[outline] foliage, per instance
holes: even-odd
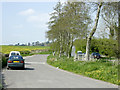
[[[87,30],[89,23],[91,23],[90,15],[88,14],[87,14],[89,10],[89,9],[84,2],[75,2],[69,3],[71,2],[64,3],[64,5],[59,2],[58,3],[54,9],[54,11],[51,15],[50,22],[49,20],[48,25],[49,31],[47,33],[47,38],[52,41],[51,47],[55,52],[59,53],[59,56],[61,56],[61,54],[66,53],[67,56],[70,57],[71,57],[71,53],[73,44],[73,40],[76,38],[80,37],[81,38],[86,38],[87,36]]]
[[[75,61],[74,63],[73,58],[68,59],[67,57],[63,57],[59,58],[58,56],[54,56],[50,55],[49,57],[48,55],[47,62],[47,63],[53,66],[58,67],[61,69],[67,70],[68,71],[73,72],[77,74],[83,75],[93,78],[100,80],[106,81],[114,84],[120,85],[120,81],[118,79],[118,66],[116,65],[112,66],[114,65],[110,62],[97,62],[99,61],[95,62],[91,62],[79,61]]]
[[[21,54],[30,54],[30,51],[20,51]]]
[[[2,67],[6,66],[7,64],[7,60],[3,55],[2,57]]]
[[[106,38],[102,39],[98,38],[100,39],[94,38],[93,38],[91,42],[90,53],[94,52],[98,52],[103,55],[109,56],[110,57],[115,56],[113,57],[118,57],[116,56],[118,52],[117,41],[112,39],[108,39]],[[85,53],[86,47],[86,40],[83,39],[79,40],[81,39],[77,39],[77,41],[76,39],[74,43],[76,50],[76,52],[80,50],[81,51],[84,53]]]
[[[3,53],[0,53],[0,70],[2,66],[2,68],[5,67],[7,64],[7,59],[9,59],[5,57]]]
[[[102,10],[102,15],[101,13],[102,18],[105,22],[106,27],[107,29],[105,30],[109,30],[109,38],[114,39],[112,38],[117,39],[118,39],[118,21],[119,23],[118,19],[119,15],[118,17],[118,3],[116,2],[108,2],[104,3],[104,6]]]
[[[78,51],[82,51],[84,54],[86,51],[86,39],[76,39],[74,42],[75,50],[76,48],[76,54],[77,52]]]

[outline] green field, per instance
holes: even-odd
[[[51,47],[45,46],[13,46],[4,45],[0,46],[1,48],[2,46],[2,48],[1,52],[5,54],[9,54],[11,50],[12,51],[25,51],[38,50],[45,50],[46,49],[47,50]]]

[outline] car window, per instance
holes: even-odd
[[[11,53],[11,55],[15,55],[15,53]]]
[[[78,52],[78,54],[82,54],[82,52]]]
[[[19,53],[16,54],[19,55]]]
[[[20,59],[20,60],[24,58],[20,56],[11,56],[10,59]]]

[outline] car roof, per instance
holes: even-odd
[[[12,51],[9,53],[21,53],[18,51]]]
[[[83,52],[81,51],[76,51],[79,52]]]

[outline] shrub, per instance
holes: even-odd
[[[4,54],[0,53],[0,68],[2,65],[2,68],[6,66],[7,64],[7,59],[9,58],[6,58]]]
[[[117,44],[118,44],[116,40],[104,38],[105,39],[99,39],[93,38],[91,42],[90,51],[90,53],[94,52],[98,52],[103,55],[109,56],[110,57],[114,57],[112,56],[117,57],[118,55],[118,48],[117,50],[118,46]],[[80,52],[81,50],[84,54],[86,50],[86,39],[78,39],[74,41],[74,45],[76,49],[76,52],[80,50]]]
[[[30,54],[30,51],[20,51],[21,54]]]

